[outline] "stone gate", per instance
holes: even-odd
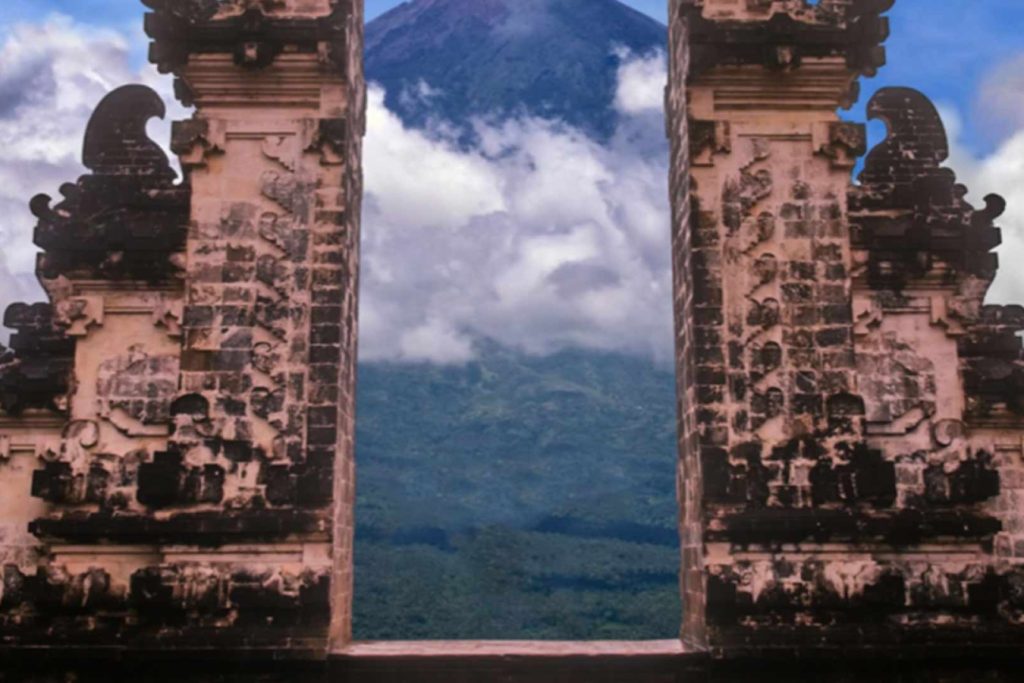
[[[995,271],[1002,199],[991,195],[976,209],[949,168],[946,134],[933,104],[913,89],[883,89],[871,101],[868,114],[887,123],[888,137],[868,153],[865,128],[836,115],[857,98],[857,81],[883,66],[887,0],[672,0],[667,122],[672,145],[673,249],[679,393],[682,630],[680,640],[661,643],[352,643],[353,442],[361,156],[365,103],[360,0],[145,0],[153,63],[176,78],[176,93],[196,114],[175,124],[171,146],[185,173],[181,182],[144,127],[165,108],[152,90],[132,85],[115,90],[98,107],[84,137],[86,176],[32,202],[45,304],[11,306],[3,322],[15,331],[0,361],[0,680],[189,680],[674,681],[727,678],[745,662],[763,679],[766,664],[792,655],[817,663],[852,653],[837,681],[870,652],[887,672],[895,661],[917,656],[948,669],[948,656],[983,657],[987,680],[1000,680],[991,663],[1024,645],[1024,352],[1024,308],[984,305]],[[851,173],[867,152],[857,184]]]

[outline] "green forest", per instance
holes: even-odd
[[[676,637],[679,625],[677,510],[675,500],[675,394],[672,368],[626,355],[574,350],[540,358],[481,341],[477,360],[461,366],[368,362],[360,366],[357,429],[357,510],[355,636],[360,639],[651,639]]]

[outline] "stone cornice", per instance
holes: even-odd
[[[779,69],[796,68],[804,58],[843,57],[851,70],[859,74],[872,75],[885,63],[885,50],[881,45],[889,35],[889,20],[881,15],[892,6],[893,0],[825,0],[813,6],[804,0],[746,0],[745,9],[737,9],[733,4],[716,13],[716,0],[680,0],[676,9],[688,22],[691,54],[691,75],[697,75],[715,66],[756,64]]]
[[[340,67],[345,63],[345,37],[349,14],[349,3],[337,2],[326,16],[318,17],[293,16],[276,13],[263,2],[231,0],[142,0],[152,11],[146,15],[145,30],[151,38],[150,59],[163,73],[174,72],[187,64],[191,55],[218,53],[233,55],[236,65],[258,69],[268,66],[284,51],[320,54],[331,66]]]

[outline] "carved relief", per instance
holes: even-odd
[[[166,434],[170,419],[170,404],[178,390],[179,360],[177,356],[151,356],[138,346],[132,346],[127,355],[114,357],[99,366],[97,394],[99,398],[98,414],[130,436],[139,436],[147,434]]]
[[[104,301],[102,297],[93,296],[87,297],[62,298],[55,307],[56,321],[64,330],[69,337],[86,337],[92,327],[102,325],[104,321]]]
[[[36,196],[31,203],[33,213],[40,219],[35,231],[35,243],[45,251],[38,266],[43,280],[53,280],[62,276],[75,279],[133,279],[149,282],[176,277],[178,270],[172,256],[183,250],[188,220],[189,186],[175,184],[175,174],[162,150],[147,137],[145,128],[149,118],[165,116],[164,104],[152,89],[142,86],[126,86],[113,91],[98,106],[88,125],[82,160],[92,173],[62,187],[63,201],[50,208],[51,199],[45,195]]]
[[[4,325],[17,331],[10,338],[10,350],[0,349],[0,405],[6,413],[17,416],[27,410],[40,409],[62,412],[66,407],[66,395],[69,390],[75,343],[55,325],[52,306],[45,304],[14,304],[7,309],[4,318]]]
[[[770,69],[797,70],[804,60],[842,56],[851,70],[871,76],[885,63],[885,52],[879,46],[889,35],[888,19],[881,15],[893,5],[894,0],[825,0],[813,3],[803,0],[748,0],[743,7],[736,3],[721,3],[716,0],[683,0],[679,4],[679,19],[689,23],[692,73],[698,75],[716,66],[726,64],[762,65]]]
[[[922,421],[934,415],[937,389],[935,379],[933,362],[925,356],[920,355],[913,346],[899,339],[895,333],[875,334],[857,344],[857,386],[866,403],[868,422],[876,424],[888,424],[895,428],[909,431]]]
[[[935,107],[919,92],[906,88],[883,88],[873,97],[868,106],[869,118],[886,121],[889,136],[868,154],[859,185],[851,188],[849,200],[855,248],[866,250],[868,257],[868,280],[872,288],[901,290],[913,281],[929,278],[949,284],[971,275],[992,280],[997,264],[993,249],[1001,243],[1000,231],[991,224],[1005,210],[1005,202],[998,196],[988,195],[985,209],[977,211],[964,200],[966,188],[956,184],[954,172],[940,166],[950,155],[944,127]]]
[[[163,73],[171,72],[187,63],[190,55],[209,53],[224,53],[232,55],[235,65],[251,69],[269,67],[285,50],[322,52],[333,68],[340,69],[346,65],[348,52],[346,28],[353,12],[348,2],[311,4],[301,14],[280,2],[261,0],[191,0],[181,3],[176,0],[142,0],[153,12],[146,15],[146,32],[152,38],[151,59]],[[283,7],[292,11],[280,11]]]

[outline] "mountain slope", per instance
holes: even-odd
[[[476,115],[503,115],[525,113],[564,121],[602,140],[613,132],[617,116],[612,108],[621,48],[643,55],[666,46],[666,28],[658,22],[614,0],[419,0],[405,3],[369,23],[366,32],[366,65],[368,78],[386,87],[388,108],[399,114],[408,125],[421,126],[433,115],[459,124]]]
[[[678,534],[676,525],[674,380],[671,370],[625,355],[573,350],[546,357],[529,356],[491,344],[482,344],[478,360],[463,367],[392,363],[365,364],[360,369],[357,451],[358,468],[355,629],[360,639],[606,639],[672,638],[678,628]]]
[[[571,349],[548,357],[531,356],[481,341],[477,360],[462,367],[403,363],[361,363],[358,384],[355,634],[358,639],[655,639],[676,637],[679,626],[677,507],[675,501],[676,452],[674,376],[649,360],[618,354]],[[613,104],[622,49],[642,54],[665,47],[665,27],[613,0],[414,0],[376,19],[367,28],[367,76],[388,88],[387,106],[414,127],[436,118],[462,129],[465,144],[473,141],[465,132],[474,116],[527,114],[563,120],[600,140],[610,136],[618,122]]]

